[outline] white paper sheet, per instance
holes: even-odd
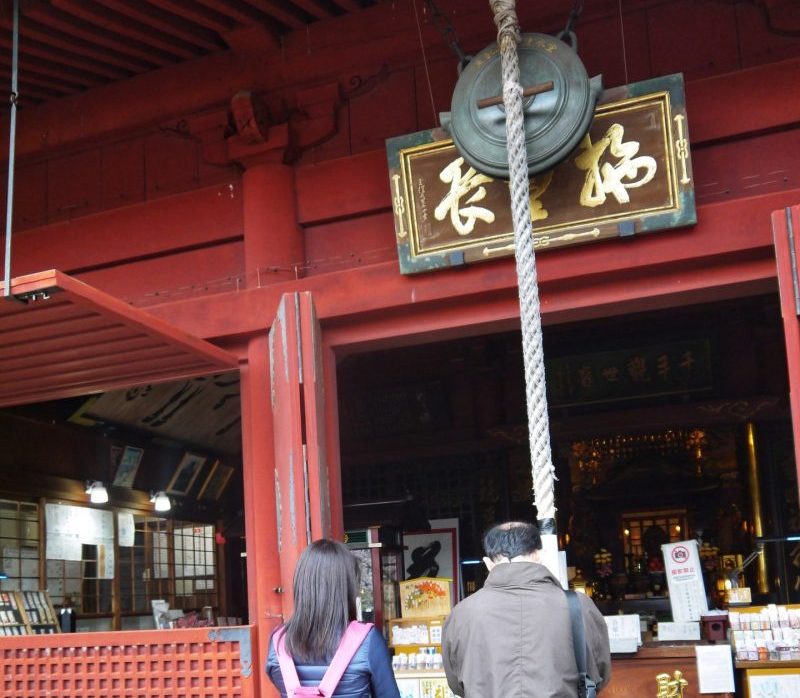
[[[82,556],[82,545],[79,534],[75,533],[71,534],[66,534],[58,532],[52,533],[48,532],[46,540],[46,555],[47,559],[62,560],[80,561]]]
[[[699,689],[699,693],[731,693],[735,692],[734,677],[731,646],[727,644],[701,645],[695,646]]]
[[[618,639],[622,640],[631,639],[636,639],[637,645],[641,644],[641,631],[640,616],[637,614],[628,614],[626,615],[603,616],[608,628],[609,639]]]
[[[134,544],[135,535],[134,522],[134,514],[121,512],[118,515],[118,531],[119,547],[132,547]]]
[[[698,641],[701,639],[699,622],[660,622],[658,624],[658,641]]]

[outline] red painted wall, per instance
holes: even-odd
[[[240,179],[236,165],[209,164],[202,142],[188,133],[186,123],[176,116],[155,127],[111,136],[60,142],[58,149],[40,148],[21,152],[16,183],[14,274],[55,266],[79,274],[99,286],[140,305],[254,286],[244,273]],[[579,48],[590,73],[603,72],[607,86],[680,70],[686,75],[698,204],[797,188],[799,176],[791,155],[800,144],[796,123],[800,120],[800,98],[796,89],[785,89],[798,74],[798,61],[777,64],[773,61],[800,55],[800,40],[768,34],[763,14],[750,4],[684,2],[628,2],[622,19],[613,3],[588,11],[578,24]],[[267,97],[286,100],[304,71],[310,84],[316,75],[329,76],[341,65],[337,80],[346,97],[339,112],[339,132],[327,142],[305,152],[297,164],[297,204],[305,235],[304,259],[297,260],[302,275],[315,275],[394,260],[395,252],[383,150],[384,138],[430,127],[439,111],[449,109],[449,97],[456,79],[455,60],[424,14],[421,18],[428,67],[422,64],[416,22],[409,9],[395,3],[379,11],[391,14],[392,32],[345,20],[315,25],[308,36],[292,35],[285,48],[284,84]],[[450,15],[467,51],[477,51],[492,39],[492,24],[482,3],[464,2],[453,6]],[[557,7],[538,17],[526,7],[520,9],[523,29],[555,31],[563,20]],[[345,53],[331,66],[330,53],[348,42],[359,44],[361,51]],[[172,84],[169,70],[150,75],[151,87]],[[122,125],[133,108],[123,100],[115,108]],[[36,124],[35,109],[20,115],[22,132],[26,119]],[[203,65],[197,64],[198,98],[202,93]],[[139,85],[126,93],[132,102],[139,99]],[[269,272],[254,285],[271,283]],[[230,90],[236,85],[236,76],[229,75]],[[742,70],[769,64],[765,70]],[[372,41],[362,39],[371,30]]]

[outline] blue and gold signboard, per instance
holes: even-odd
[[[590,130],[572,154],[555,168],[532,179],[529,185],[535,251],[695,224],[696,216],[682,74],[678,74],[606,90],[598,103]],[[513,255],[514,243],[508,183],[477,172],[465,162],[443,130],[435,129],[387,140],[387,149],[396,236],[401,272],[409,274]]]

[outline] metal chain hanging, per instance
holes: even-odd
[[[506,114],[506,127],[512,213],[514,229],[516,266],[518,280],[528,423],[532,468],[534,500],[542,533],[555,533],[554,468],[552,461],[546,394],[541,319],[529,194],[529,184],[525,138],[523,109],[517,48],[520,38],[520,31],[515,9],[515,0],[489,0],[498,30],[498,41],[502,64],[503,98]]]

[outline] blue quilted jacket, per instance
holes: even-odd
[[[390,655],[382,635],[373,628],[368,634],[351,661],[333,694],[334,698],[401,698],[392,670]],[[327,670],[327,665],[314,665],[296,664],[297,673],[302,686],[317,686]],[[287,697],[274,644],[271,643],[266,666],[267,674],[283,698]]]

